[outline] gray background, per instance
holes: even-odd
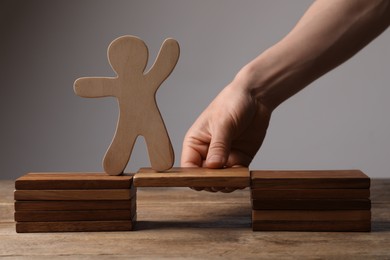
[[[175,71],[159,89],[157,99],[173,143],[176,155],[176,167],[180,164],[181,144],[185,133],[195,119],[222,88],[229,83],[240,68],[260,53],[283,37],[294,25],[312,1],[245,0],[241,1],[213,0],[191,1],[176,0],[155,1],[13,1],[0,1],[1,58],[0,63],[1,173],[0,178],[5,179],[15,178],[31,171],[102,171],[101,161],[115,131],[118,109],[114,98],[84,99],[73,94],[73,83],[76,78],[84,76],[114,76],[106,57],[106,49],[110,42],[118,36],[129,34],[141,37],[149,45],[150,55],[149,67],[154,60],[162,41],[169,36],[177,39],[181,46],[181,57]],[[389,97],[390,33],[386,32],[349,61],[312,84],[280,106],[274,113],[265,143],[251,165],[251,169],[333,169],[360,168],[372,177],[390,177],[390,140]],[[144,141],[139,138],[127,170],[132,172],[140,167],[150,166]]]

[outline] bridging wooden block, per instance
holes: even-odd
[[[150,168],[141,168],[134,176],[134,186],[137,187],[237,187],[244,188],[250,186],[250,174],[248,168],[242,167],[219,169],[193,168],[185,168],[175,167],[165,172],[158,172]]]

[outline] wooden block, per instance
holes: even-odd
[[[252,224],[253,231],[303,231],[326,232],[369,232],[371,229],[371,221],[253,221]]]
[[[334,210],[330,211],[322,210],[252,210],[252,221],[367,221],[371,221],[371,210]]]
[[[24,200],[31,201],[44,200],[42,201],[53,200],[115,200],[128,200],[132,198],[136,193],[136,189],[114,189],[110,190],[14,190],[14,199],[20,201]]]
[[[24,233],[47,232],[85,232],[108,231],[132,231],[134,223],[130,220],[121,220],[117,221],[80,221],[58,222],[16,222],[16,233]]]
[[[252,205],[253,209],[258,210],[370,210],[371,206],[371,201],[368,199],[351,200],[343,199],[329,199],[331,200],[323,199],[305,199],[297,200],[293,199],[287,200],[256,200],[252,199]]]
[[[14,216],[15,221],[20,222],[52,222],[75,221],[101,221],[124,220],[131,220],[136,213],[136,209],[132,210],[99,210],[77,211],[15,211]]]
[[[132,204],[136,199],[135,195],[132,200],[123,200],[101,201],[15,201],[15,211],[24,211],[22,210],[31,211],[69,211],[92,210],[132,210]]]
[[[177,167],[165,172],[157,172],[149,168],[141,168],[134,176],[134,186],[139,187],[243,187],[248,187],[250,183],[250,176],[248,168],[243,168],[239,167],[235,168],[215,169],[199,168],[179,168]]]
[[[251,171],[251,187],[257,189],[368,189],[370,186],[370,178],[359,170],[324,170],[320,171]]]
[[[30,173],[18,178],[15,182],[15,186],[16,190],[55,190],[59,189],[61,190],[72,189],[78,190],[91,189],[131,189],[133,175],[112,176],[102,173],[86,173],[64,172],[61,173]]]
[[[252,199],[272,199],[276,200],[291,199],[369,199],[370,195],[370,189],[278,189],[274,190],[256,189],[251,189],[251,195]]]

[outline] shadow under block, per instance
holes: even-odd
[[[110,176],[103,173],[31,173],[16,179],[14,192],[15,204],[15,210],[14,217],[16,222],[16,230],[18,233],[41,232],[117,231],[127,231],[132,230],[136,220],[136,189],[133,184],[133,176]]]
[[[243,167],[219,169],[195,168],[182,168],[176,167],[164,172],[157,172],[150,168],[141,168],[134,176],[134,186],[137,187],[238,187],[242,188],[250,186],[250,174],[248,168]]]

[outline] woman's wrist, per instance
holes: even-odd
[[[292,88],[291,84],[287,84],[291,75],[286,63],[274,57],[271,57],[270,51],[266,51],[254,60],[243,67],[237,74],[234,81],[238,82],[238,85],[243,88],[255,99],[267,107],[271,112],[286,99],[288,98],[289,92],[286,86]]]

